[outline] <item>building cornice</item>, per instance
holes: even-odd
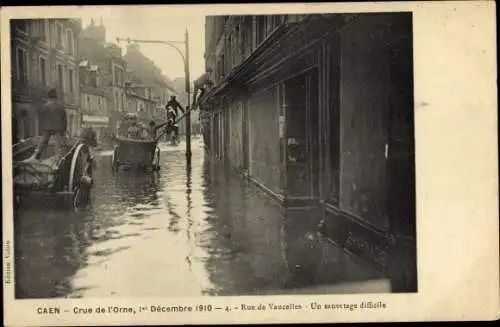
[[[200,103],[206,101],[210,98],[224,92],[229,88],[235,90],[257,79],[261,79],[269,74],[285,60],[291,56],[295,56],[306,51],[322,40],[343,27],[347,23],[344,18],[332,17],[312,16],[298,22],[286,23],[281,25],[252,52],[249,57],[244,60],[237,66],[229,72],[225,79],[215,86],[200,99]],[[296,42],[291,42],[291,40],[309,40],[302,45]],[[319,28],[317,24],[313,29],[309,27],[318,21],[322,23]],[[285,49],[281,44],[287,44],[289,49]]]
[[[125,95],[141,99],[142,100],[154,103],[158,103],[154,99],[148,98],[144,96],[136,94],[137,93],[130,92],[126,92]]]
[[[80,93],[86,93],[99,96],[106,97],[107,99],[108,95],[107,92],[99,88],[83,84],[80,84]]]

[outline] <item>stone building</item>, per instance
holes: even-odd
[[[12,104],[13,124],[13,141],[32,136],[40,135],[40,128],[39,124],[40,114],[39,108],[46,98],[49,88],[56,88],[60,97],[66,106],[68,121],[68,133],[72,136],[79,134],[80,120],[81,116],[79,112],[79,85],[77,75],[77,63],[76,54],[79,47],[77,38],[81,29],[81,21],[77,19],[19,19],[10,21],[11,37]]]
[[[92,126],[92,127],[96,132],[98,141],[102,141],[108,136],[107,133],[109,130],[108,95],[106,87],[103,87],[102,70],[99,66],[92,64],[88,61],[85,60],[79,63],[79,71],[80,93],[82,115],[82,122],[86,125]]]
[[[137,85],[141,85],[150,89],[151,91],[151,97],[156,103],[154,113],[149,118],[163,123],[166,119],[165,107],[171,95],[178,95],[178,92],[175,88],[171,80],[163,74],[156,64],[141,52],[138,44],[129,44],[124,58],[127,64],[128,72],[130,77],[129,81],[132,86]],[[150,102],[148,97],[147,102],[148,104]]]
[[[102,22],[102,20],[98,26],[92,19],[91,24],[84,28],[80,36],[79,61],[89,61],[98,66],[101,72],[101,83],[100,87],[107,95],[107,101],[108,133],[116,133],[118,126],[118,122],[125,109],[126,105],[125,85],[126,79],[126,63],[123,57],[121,48],[115,44],[106,42],[106,28]]]
[[[160,121],[157,116],[157,103],[153,97],[152,91],[150,87],[144,85],[134,84],[130,83],[127,87],[126,92],[126,113],[136,113],[141,122],[147,125],[150,121],[154,120],[156,122]]]
[[[214,86],[201,100],[201,107],[210,114],[210,152],[214,159],[224,160],[262,188],[281,205],[288,221],[300,222],[304,230],[316,231],[316,225],[325,236],[345,250],[371,263],[382,276],[391,277],[394,292],[415,292],[417,288],[416,263],[416,238],[412,34],[412,19],[409,13],[369,14],[217,16],[206,17],[206,66],[213,69]]]

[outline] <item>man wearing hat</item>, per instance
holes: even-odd
[[[62,156],[62,141],[67,129],[67,118],[65,109],[63,103],[58,99],[56,90],[51,88],[48,92],[48,99],[41,108],[40,123],[42,134],[42,140],[37,149],[34,156],[34,159],[39,160],[43,152],[47,147],[50,137],[54,136],[56,148],[55,149],[55,154],[58,158]]]

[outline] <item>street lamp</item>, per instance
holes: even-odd
[[[174,49],[178,52],[182,59],[184,64],[185,80],[185,90],[187,94],[187,100],[186,113],[190,108],[190,81],[189,58],[189,37],[187,29],[185,31],[185,39],[182,41],[151,40],[142,40],[126,38],[116,38],[117,42],[123,41],[138,43],[143,43],[164,44],[169,46]],[[186,123],[186,157],[190,162],[191,158],[191,120],[190,113],[185,115]],[[185,48],[184,53],[180,50],[176,44],[184,44]]]

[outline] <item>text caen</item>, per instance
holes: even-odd
[[[37,307],[36,311],[38,314],[45,315],[55,315],[60,314],[61,311],[59,307]]]

